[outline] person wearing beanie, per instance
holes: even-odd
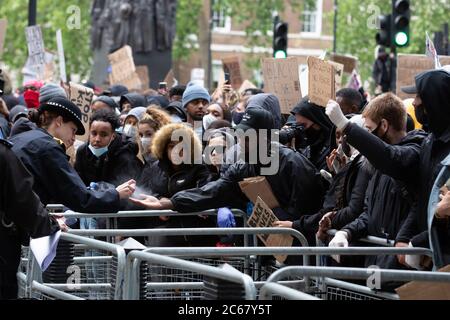
[[[112,97],[101,95],[103,96],[99,96],[96,100],[94,100],[91,106],[92,112],[95,112],[102,109],[105,109],[116,112],[119,108],[119,106]]]
[[[41,88],[39,92],[39,104],[41,105],[46,103],[51,99],[55,97],[58,97],[67,98],[67,95],[64,89],[58,85],[52,83],[48,83]]]
[[[195,126],[195,122],[198,121],[202,122],[203,118],[206,113],[206,109],[211,100],[211,97],[206,89],[198,85],[194,85],[188,86],[185,91],[182,98],[182,107],[186,110],[187,116],[187,123],[191,126],[202,141],[203,133],[203,129],[202,124]]]
[[[109,189],[101,193],[87,189],[81,178],[70,164],[66,154],[66,147],[70,147],[75,140],[75,135],[83,135],[85,130],[82,120],[82,114],[80,108],[66,98],[57,97],[40,106],[37,117],[33,118],[39,128],[21,133],[11,138],[10,141],[13,145],[12,150],[34,177],[33,191],[39,196],[43,204],[54,203],[60,203],[74,211],[87,213],[116,212],[120,209],[121,200],[128,199],[135,190],[135,181],[131,180],[116,188]]]

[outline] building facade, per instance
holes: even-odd
[[[315,0],[315,7],[310,7],[306,2],[302,3],[300,8],[293,8],[287,3],[285,12],[279,13],[281,20],[289,24],[288,45],[288,56],[297,56],[304,65],[308,56],[319,56],[333,49],[333,31],[332,27],[333,11],[333,0]],[[213,85],[217,83],[222,71],[222,58],[239,55],[244,66],[246,59],[253,59],[261,57],[271,57],[273,52],[271,41],[268,47],[249,47],[245,28],[228,15],[225,8],[212,10],[211,55]],[[202,62],[202,55],[207,53],[197,51],[192,54],[187,62],[175,62],[175,72],[181,84],[191,81],[191,70],[195,68],[201,68]],[[262,81],[260,70],[251,70],[247,67],[243,67],[242,73],[244,78],[252,80],[258,83]],[[217,3],[220,8],[220,0],[212,0],[213,4]]]

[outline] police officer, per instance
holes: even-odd
[[[16,299],[18,289],[16,275],[20,260],[21,248],[21,244],[26,245],[29,237],[36,238],[47,236],[54,233],[60,229],[66,228],[63,222],[56,220],[56,218],[50,216],[40,201],[39,197],[32,190],[33,182],[33,178],[21,162],[10,149],[12,145],[8,142],[0,139],[0,170],[1,174],[0,185],[0,300],[5,299]]]

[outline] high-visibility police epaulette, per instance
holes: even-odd
[[[10,148],[14,145],[13,144],[6,140],[2,139],[0,139],[0,144],[1,144],[9,148]]]

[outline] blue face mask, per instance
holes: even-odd
[[[95,148],[91,145],[88,146],[89,149],[92,153],[94,155],[98,158],[99,158],[103,155],[108,152],[108,146],[107,146],[100,148]]]

